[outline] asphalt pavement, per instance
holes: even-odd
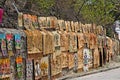
[[[120,68],[116,68],[118,69],[114,69],[103,72],[98,73],[85,76],[75,78],[69,79],[66,80],[120,80]]]
[[[93,69],[87,72],[81,72],[80,73],[78,72],[78,73],[69,73],[69,74],[67,74],[66,76],[62,76],[62,77],[56,79],[56,80],[120,80],[120,79],[117,74],[119,74],[120,75],[120,62],[114,62],[113,60],[112,62],[108,63],[102,67],[100,67],[96,69]],[[102,73],[105,72],[106,73],[105,75],[107,74],[107,76],[103,76],[101,77],[101,75],[99,75],[96,77],[95,78],[93,77],[94,79],[91,79],[89,78],[89,79],[87,79],[87,76],[89,76],[90,75],[90,77],[92,77],[91,75],[98,74],[100,73],[101,74],[101,71]],[[103,77],[103,78],[108,76],[111,76],[111,75],[108,75],[106,72],[108,72],[109,73],[109,71],[111,72],[112,75],[114,71],[114,69],[116,72],[115,73],[116,73],[116,75],[113,76],[113,78],[112,77],[110,79],[101,79]],[[114,76],[116,76],[116,78],[115,79],[113,79],[114,78]],[[99,76],[101,77],[100,79],[98,79],[99,78]],[[115,70],[118,69],[117,71]],[[113,70],[113,72],[111,72]],[[118,77],[118,79],[116,79]],[[118,71],[118,72],[117,71]],[[86,76],[86,77],[85,76]],[[85,77],[85,78],[84,77]]]

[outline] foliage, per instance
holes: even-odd
[[[115,5],[110,1],[112,0],[84,0],[85,4],[84,2],[84,5],[81,10],[81,13],[78,14],[81,14],[83,18],[84,18],[86,22],[91,23],[95,23],[99,25],[99,24],[104,26],[113,22],[114,21],[114,17],[113,14],[110,14],[110,11],[115,8]],[[81,4],[80,1],[79,3]],[[78,12],[77,9],[76,11]]]
[[[115,7],[111,12],[114,16],[115,17],[115,21],[118,20],[120,20],[120,0],[111,0],[112,2],[115,6]]]
[[[110,27],[106,29],[106,36],[111,37],[115,36],[113,35],[113,33],[114,35],[112,27]]]
[[[45,12],[46,15],[48,13],[50,8],[54,5],[55,1],[56,0],[32,0],[34,1],[37,6],[38,4],[38,8],[44,12]]]
[[[99,25],[105,26],[112,23],[116,20],[120,19],[120,0],[14,0],[16,3],[16,5],[20,11],[28,13],[33,13],[31,12],[38,14],[36,15],[49,16],[55,16],[60,19],[76,21],[80,21],[86,23],[95,23]],[[9,14],[10,16],[13,11],[14,14],[14,8],[10,3],[13,1],[11,0],[0,0],[0,7],[4,7],[5,11],[6,9],[6,13],[10,18]],[[13,17],[15,16],[11,16]],[[8,19],[7,17],[6,19]],[[7,20],[6,22],[8,22]],[[11,19],[10,20],[11,22]]]
[[[70,1],[66,0],[28,0],[26,1],[31,1],[32,4],[36,5],[37,8],[39,8],[39,12],[45,15],[52,15],[58,17],[56,18],[61,18],[65,20],[82,21],[82,22],[95,23],[99,25],[101,25],[105,26],[105,25],[113,23],[115,20],[120,18],[119,15],[120,17],[120,11],[119,9],[120,5],[120,1],[118,0],[68,0]]]

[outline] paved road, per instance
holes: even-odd
[[[72,79],[68,79],[71,80],[120,80],[120,68],[116,69],[115,69],[107,71],[94,74],[93,74],[86,76],[76,78]]]

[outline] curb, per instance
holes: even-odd
[[[71,75],[64,76],[61,78],[55,79],[58,80],[66,80],[79,77],[86,76],[91,74],[100,73],[98,72],[103,72],[114,69],[120,68],[120,65],[118,66],[107,68],[105,68],[97,70],[84,73],[80,74],[82,73],[71,74]]]

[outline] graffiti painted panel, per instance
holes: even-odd
[[[21,35],[19,34],[15,34],[15,48],[17,49],[21,49]]]
[[[5,75],[10,74],[10,60],[8,59],[0,59],[0,75],[4,75],[3,74]]]
[[[88,64],[90,57],[90,53],[89,55],[90,52],[88,48],[84,48],[83,50],[83,54],[84,64],[87,65],[88,65]]]
[[[8,56],[6,45],[5,34],[0,34],[0,38],[1,48],[2,56]]]
[[[92,67],[93,65],[93,50],[89,50],[90,59],[89,60],[89,67]]]
[[[26,60],[26,80],[33,80],[33,72],[34,74],[33,69],[33,61],[31,60]]]
[[[11,34],[6,34],[7,46],[9,56],[12,56],[13,54],[13,50],[12,52],[13,48],[13,35]]]
[[[74,53],[74,70],[77,71],[78,67],[78,53]]]
[[[16,64],[17,76],[17,80],[25,80],[23,78],[24,76],[23,71],[24,73],[23,69],[23,65],[24,67],[23,62],[23,58],[21,57],[17,57],[16,60]]]

